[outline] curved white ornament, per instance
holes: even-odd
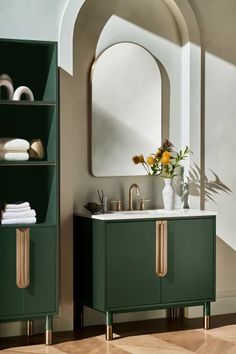
[[[21,96],[24,94],[25,94],[28,101],[34,101],[34,96],[32,92],[28,87],[24,86],[22,86],[18,87],[15,91],[13,96],[13,100],[21,100]]]
[[[1,74],[0,77],[0,98],[1,96],[1,87],[5,87],[5,88],[7,92],[8,99],[11,100],[13,99],[14,88],[13,87],[12,80],[9,75],[5,74]]]
[[[4,73],[0,75],[0,80],[2,80],[2,79],[10,81],[12,83],[13,83],[11,77],[7,74]]]
[[[164,178],[165,185],[162,191],[164,205],[164,209],[168,210],[172,210],[174,207],[174,191],[172,185],[172,179],[170,178]]]

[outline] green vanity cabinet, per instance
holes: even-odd
[[[58,312],[59,274],[59,146],[58,101],[58,81],[57,42],[0,39],[0,74],[7,74],[12,79],[13,91],[22,86],[27,86],[32,92],[35,100],[29,101],[24,93],[19,100],[13,100],[12,96],[7,93],[4,82],[1,82],[0,95],[0,119],[1,123],[0,138],[24,139],[30,142],[41,140],[44,152],[43,156],[30,156],[28,160],[8,160],[1,156],[0,163],[0,202],[1,208],[7,203],[29,202],[30,207],[36,211],[36,224],[22,224],[22,220],[15,224],[6,225],[1,222],[0,229],[0,280],[1,284],[0,301],[0,322],[15,321],[27,321],[27,335],[33,334],[33,319],[45,318],[46,345],[52,343],[52,327],[53,315]]]
[[[75,256],[75,307],[76,311],[81,311],[84,305],[106,313],[106,319],[107,327],[111,327],[112,321],[112,314],[122,312],[168,308],[200,305],[204,306],[204,314],[208,316],[210,302],[215,300],[215,216],[187,218],[151,219],[113,220],[104,220],[75,216],[75,234],[74,238]],[[111,337],[107,329],[107,338]]]
[[[155,273],[155,221],[145,222],[140,222],[134,221],[131,222],[107,223],[106,228],[107,235],[106,240],[106,302],[103,310],[121,308],[123,309],[133,307],[147,306],[161,302],[161,278],[157,277]]]
[[[106,304],[104,310],[109,309],[114,310],[122,308],[139,307],[143,307],[155,304],[171,304],[179,302],[185,302],[214,299],[214,260],[215,256],[214,251],[214,224],[212,219],[190,219],[182,221],[178,220],[167,220],[168,235],[167,254],[167,274],[163,277],[158,276],[155,271],[156,269],[156,221],[150,221],[114,222],[106,224]]]
[[[34,228],[30,229],[30,282],[29,287],[24,290],[24,314],[31,315],[39,313],[44,313],[46,314],[51,313],[53,314],[57,312],[58,301],[57,286],[57,259],[58,247],[56,235],[56,229],[53,227],[47,227],[43,228]]]
[[[2,227],[0,234],[0,269],[5,269],[0,274],[0,280],[2,285],[1,290],[0,313],[0,320],[11,320],[15,319],[37,317],[40,313],[40,316],[48,314],[54,314],[57,310],[58,295],[56,291],[56,287],[57,271],[56,267],[57,261],[57,250],[58,248],[55,229],[54,227],[47,227],[41,228],[32,226],[29,229],[29,285],[25,288],[19,288],[17,284],[17,242],[16,229]]]
[[[207,300],[211,301],[215,300],[215,230],[213,218],[202,218],[203,219],[168,220],[168,271],[166,276],[162,278],[162,302],[167,304],[170,303],[181,302],[202,301]]]
[[[5,231],[0,233],[0,282],[1,286],[0,303],[0,318],[6,318],[11,317],[15,315],[21,315],[23,312],[23,291],[16,286],[16,232],[14,232],[9,228],[3,230]]]

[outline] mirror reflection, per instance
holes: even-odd
[[[113,45],[100,54],[94,63],[91,72],[92,96],[92,170],[93,176],[118,176],[145,175],[142,166],[133,165],[132,156],[143,153],[145,157],[150,154],[156,146],[161,145],[162,137],[162,81],[158,63],[149,51],[139,45],[132,43],[125,42]]]

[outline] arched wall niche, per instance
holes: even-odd
[[[59,38],[59,65],[72,76],[73,72],[73,43],[75,24],[79,14],[82,7],[86,5],[87,0],[68,0],[61,18]],[[197,20],[191,6],[187,0],[163,0],[168,6],[173,15],[174,16],[179,28],[182,44],[182,45],[188,42],[194,43],[200,46],[201,43],[200,38],[200,34],[198,25]]]
[[[173,129],[178,130],[177,148],[188,145],[194,153],[192,158],[197,165],[201,167],[201,82],[201,58],[200,35],[196,18],[190,4],[187,0],[163,0],[162,3],[165,3],[173,17],[179,32],[181,55],[181,63],[179,73],[181,76],[181,99],[174,99],[172,106],[170,101],[170,125]],[[65,9],[61,23],[59,45],[59,57],[60,65],[68,74],[73,74],[73,70],[77,70],[73,66],[73,58],[77,63],[79,54],[73,51],[73,46],[80,35],[80,15],[90,9],[93,4],[93,0],[83,0],[79,1],[69,0]],[[106,21],[102,27],[98,28],[97,39],[98,46],[101,37],[112,17],[108,9]],[[200,207],[200,198],[193,197],[193,207]],[[160,60],[169,74],[165,64],[150,48],[146,48],[155,56]],[[122,0],[117,0],[112,3],[119,8],[122,4]],[[174,88],[173,84],[171,85],[172,96],[175,97]],[[117,39],[109,44],[115,44]],[[175,119],[176,113],[180,119]],[[130,26],[135,25],[128,21]],[[130,40],[130,38],[124,38],[124,40]],[[140,44],[145,46],[145,42]],[[186,165],[188,168],[189,160]],[[138,7],[138,3],[134,6]]]

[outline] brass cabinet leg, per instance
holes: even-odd
[[[113,318],[112,312],[106,312],[106,340],[109,341],[113,339],[113,332],[112,328]]]
[[[204,303],[203,311],[204,313],[204,329],[206,330],[210,329],[210,302],[205,302],[207,303]]]
[[[32,336],[34,333],[34,321],[32,320],[28,320],[26,323],[26,335],[28,336]]]
[[[46,325],[45,340],[45,344],[47,345],[51,345],[52,343],[52,333],[53,321],[53,317],[51,315],[47,315],[46,318]]]
[[[167,310],[167,318],[173,319],[177,318],[181,318],[184,317],[184,308],[180,307],[172,307]]]

